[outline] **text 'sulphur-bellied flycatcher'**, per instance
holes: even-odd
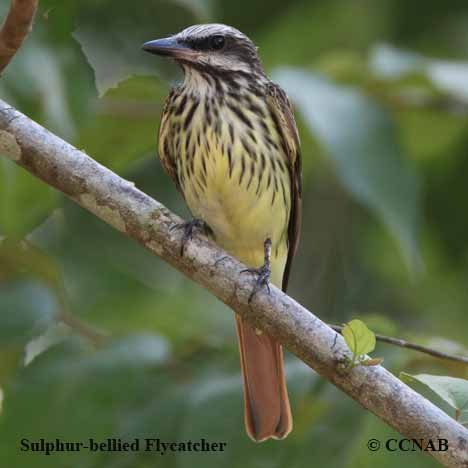
[[[257,274],[257,283],[251,297],[270,280],[286,291],[293,257],[298,246],[301,214],[301,166],[299,137],[290,104],[283,90],[266,77],[254,44],[250,39],[234,28],[219,24],[193,25],[172,37],[146,42],[142,48],[148,52],[173,58],[182,66],[185,76],[184,81],[170,92],[165,105],[159,132],[159,156],[163,166],[185,199],[194,217],[193,221],[184,225],[185,239],[189,238],[194,227],[203,225],[221,247],[251,268],[247,271]],[[284,439],[292,428],[292,418],[285,380],[282,348],[276,341],[236,316],[244,388],[246,429],[252,439],[260,441],[270,438]]]

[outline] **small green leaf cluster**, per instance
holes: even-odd
[[[374,333],[367,327],[365,323],[357,319],[353,319],[344,326],[342,333],[345,341],[352,353],[352,357],[346,359],[346,367],[351,369],[359,365],[370,366],[374,366],[379,365],[383,362],[383,358],[370,358],[366,355],[374,351],[376,343],[376,338]]]

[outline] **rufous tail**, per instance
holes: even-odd
[[[269,438],[282,439],[286,437],[292,429],[292,418],[285,379],[282,346],[270,337],[249,325],[236,315],[237,332],[238,336],[242,374],[243,378],[245,425],[249,437],[255,441],[260,442]]]

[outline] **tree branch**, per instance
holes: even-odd
[[[272,285],[270,294],[260,291],[249,306],[248,299],[254,283],[254,277],[239,274],[244,266],[204,237],[196,237],[187,246],[184,257],[179,256],[182,233],[170,228],[182,220],[162,205],[140,191],[131,183],[121,178],[86,155],[0,100],[0,152],[44,181],[59,190],[110,225],[138,242],[215,295],[249,322],[274,337],[316,371],[407,438],[448,440],[448,450],[444,452],[428,452],[447,467],[468,467],[468,430],[380,366],[370,367],[360,366],[346,371],[341,364],[350,353],[342,337],[306,309]]]
[[[465,364],[468,364],[468,357],[450,354],[440,351],[424,346],[401,339],[382,335],[378,334],[375,334],[376,340],[382,342],[390,344],[396,346],[417,351],[426,354],[430,355],[437,358],[453,361]],[[330,327],[341,334],[344,327],[342,326],[329,324]]]
[[[37,9],[38,0],[11,0],[10,10],[0,30],[0,75],[13,57],[29,33],[30,32],[34,16]]]

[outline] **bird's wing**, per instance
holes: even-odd
[[[301,219],[301,164],[300,141],[291,105],[285,92],[276,84],[270,82],[268,96],[269,106],[277,128],[281,135],[283,146],[287,155],[287,162],[289,170],[291,182],[291,209],[288,227],[288,255],[283,277],[282,288],[286,292],[293,259],[298,247],[300,235]]]
[[[162,114],[159,130],[158,143],[158,152],[161,163],[165,171],[174,182],[178,190],[182,193],[176,165],[176,156],[173,149],[173,143],[172,126],[170,117],[171,113],[171,107],[176,97],[177,97],[175,88],[173,89],[168,96],[166,100]]]

